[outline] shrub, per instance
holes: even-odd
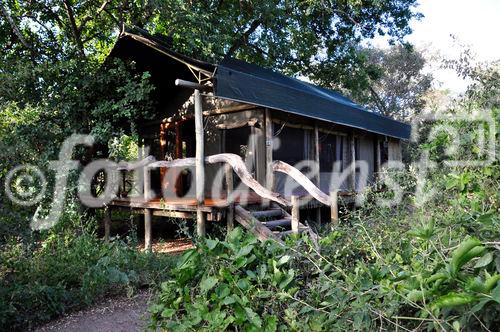
[[[171,261],[175,258],[140,252],[118,240],[108,245],[96,238],[94,234],[85,233],[75,236],[60,234],[52,234],[33,252],[21,244],[10,244],[3,247],[0,256],[1,265],[0,274],[0,329],[19,329],[32,328],[43,322],[47,321],[63,314],[86,306],[105,296],[124,294],[131,295],[137,288],[154,285],[159,276],[165,277]]]
[[[289,239],[285,247],[273,242],[260,243],[251,235],[236,229],[223,241],[208,239],[198,244],[198,248],[187,252],[176,267],[173,279],[162,283],[157,301],[150,309],[152,314],[151,329],[159,327],[169,330],[289,330],[304,331],[398,329],[475,330],[494,330],[500,323],[500,285],[499,218],[497,209],[499,180],[497,166],[493,165],[473,171],[441,168],[429,175],[438,193],[423,206],[417,206],[414,195],[406,195],[404,201],[396,207],[381,207],[375,203],[378,198],[387,196],[386,192],[368,193],[365,205],[352,212],[331,230],[325,230],[317,244],[307,237]],[[400,172],[399,176],[409,191],[416,184],[415,175],[410,170]]]

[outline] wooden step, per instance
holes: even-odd
[[[265,222],[262,222],[262,224],[271,230],[273,230],[277,228],[286,228],[284,227],[290,228],[291,226],[291,220],[289,219],[281,219],[277,220],[273,220]]]
[[[268,209],[270,210],[254,211],[251,212],[254,217],[259,218],[260,218],[281,217],[282,215],[283,214],[281,209]]]

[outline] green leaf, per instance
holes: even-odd
[[[490,252],[488,252],[480,258],[479,258],[474,266],[474,268],[479,268],[484,267],[491,263],[493,259],[493,254]]]
[[[291,282],[294,278],[295,275],[294,270],[289,270],[287,274],[285,279],[279,283],[279,288],[281,289],[285,289]]]
[[[213,288],[217,283],[218,281],[218,279],[214,277],[208,277],[206,278],[205,278],[201,281],[200,286],[202,292],[206,292]]]
[[[230,294],[230,290],[228,286],[225,284],[220,284],[216,289],[216,293],[219,298],[222,299],[226,297]]]
[[[212,250],[216,247],[219,242],[220,241],[216,240],[206,239],[206,243],[209,250]]]
[[[442,296],[437,299],[431,304],[431,308],[435,309],[446,308],[461,306],[471,303],[476,300],[476,297],[472,295],[464,293],[449,293],[443,296]]]
[[[475,238],[469,238],[461,243],[457,249],[453,253],[450,265],[452,274],[456,274],[462,266],[473,258],[481,254],[485,248],[481,246],[481,242]]]
[[[484,306],[486,304],[491,301],[490,299],[486,298],[485,298],[471,308],[471,312],[474,313],[475,313],[481,310]]]
[[[176,311],[173,309],[167,308],[162,311],[161,316],[165,318],[169,318],[173,316],[174,315]]]
[[[277,317],[273,315],[265,317],[264,322],[264,332],[273,332],[277,331],[277,327],[278,321]]]
[[[250,285],[250,284],[247,279],[241,279],[237,282],[237,286],[241,289],[244,290],[244,291],[249,289]]]
[[[248,255],[253,249],[255,247],[253,245],[249,245],[242,247],[238,252],[236,256],[236,257],[240,257]]]
[[[224,298],[223,303],[223,304],[227,305],[232,304],[236,302],[236,299],[232,296],[228,296]]]
[[[492,298],[498,303],[500,303],[500,284],[498,284],[493,290],[491,293]]]
[[[251,308],[245,307],[245,312],[248,319],[251,323],[252,324],[257,327],[260,328],[262,327],[262,323],[261,319]]]
[[[283,265],[289,262],[291,258],[289,255],[285,255],[281,257],[277,263],[277,265],[278,267]]]

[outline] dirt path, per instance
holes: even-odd
[[[133,331],[144,331],[147,325],[147,311],[150,294],[146,291],[140,293],[132,298],[118,298],[112,299],[93,307],[67,316],[43,326],[36,330],[38,332],[73,331],[89,332],[96,331],[112,332]]]

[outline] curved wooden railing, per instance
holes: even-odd
[[[205,162],[209,164],[224,163],[228,164],[234,171],[245,185],[252,189],[256,193],[263,198],[277,203],[283,206],[294,207],[292,203],[280,194],[272,191],[263,186],[249,173],[243,160],[239,155],[228,153],[222,153],[205,157]],[[273,171],[284,173],[291,177],[309,193],[314,199],[327,206],[331,206],[332,220],[338,220],[337,192],[333,191],[328,195],[322,191],[308,178],[296,168],[282,161],[274,161],[272,165]],[[143,167],[147,169],[163,167],[171,168],[178,167],[191,167],[196,165],[196,158],[187,158],[170,160],[156,161],[152,155],[135,163],[120,162],[117,169],[128,171]]]
[[[322,191],[306,176],[296,168],[282,161],[274,161],[272,165],[273,171],[278,172],[284,173],[291,177],[299,184],[313,197],[320,202],[326,205],[330,205],[330,197]]]
[[[291,203],[279,194],[272,191],[264,187],[249,173],[243,160],[241,157],[235,154],[227,153],[223,153],[205,157],[205,162],[209,164],[222,163],[226,163],[231,166],[231,167],[241,180],[243,183],[253,190],[260,196],[265,199],[271,200],[285,206],[291,206]],[[195,166],[195,158],[185,158],[183,159],[177,159],[169,161],[159,161],[151,163],[147,167],[151,168],[160,167],[184,167]]]

